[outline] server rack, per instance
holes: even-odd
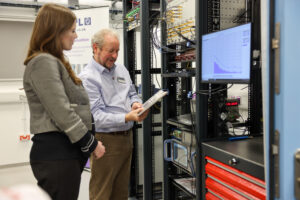
[[[260,20],[254,12],[259,4],[257,0],[247,1],[206,0],[195,1],[195,22],[194,53],[191,59],[180,60],[180,57],[190,57],[189,47],[184,47],[180,42],[173,44],[168,41],[168,25],[165,19],[168,1],[162,0],[160,4],[161,40],[161,64],[162,88],[169,89],[169,95],[162,100],[162,137],[165,142],[163,154],[166,158],[163,163],[163,199],[203,199],[220,198],[224,195],[231,199],[232,195],[245,195],[250,189],[230,187],[234,190],[241,190],[240,194],[236,194],[231,191],[227,191],[229,187],[226,181],[238,174],[246,174],[242,180],[249,179],[260,192],[250,191],[250,195],[258,195],[263,198],[265,193],[263,180],[264,176],[263,150],[262,137],[258,137],[250,140],[229,142],[227,132],[222,132],[222,128],[218,127],[220,110],[212,107],[225,102],[216,97],[212,98],[201,94],[197,91],[210,90],[221,86],[201,83],[200,79],[201,73],[201,35],[229,27],[246,20],[252,20],[257,28]],[[143,91],[151,90],[151,79],[149,75],[153,73],[151,66],[151,38],[149,24],[149,8],[150,2],[141,1],[140,14],[141,14],[142,52],[143,67],[142,71],[143,79]],[[253,112],[253,108],[261,107],[261,83],[259,64],[253,67],[249,92],[249,118],[246,124],[254,135],[261,131],[261,125],[254,127],[261,122],[261,109],[257,112]],[[171,156],[175,153],[172,149],[174,132],[174,128],[194,137],[195,147],[187,162],[194,162],[193,171],[189,170]],[[152,139],[149,132],[154,124],[147,120],[143,123],[143,127],[148,127],[146,131],[150,137],[144,138],[145,149],[144,156],[147,160],[144,164],[148,166],[144,170],[145,182],[144,197],[149,199],[153,198],[153,173],[152,168],[153,162],[153,143],[149,144]],[[196,84],[195,115],[190,115],[191,124],[182,123],[178,116],[184,115],[191,112],[192,102],[187,95],[193,90],[193,80]],[[218,180],[213,177],[221,171],[220,166],[230,171],[226,180]],[[185,180],[192,178],[193,191],[187,189],[178,179]],[[233,21],[223,16],[237,16]],[[211,189],[213,184],[220,190],[216,191]],[[256,65],[259,61],[259,56],[253,60]],[[235,148],[243,148],[242,152],[236,152]],[[258,51],[260,47],[259,42],[255,44]],[[151,96],[151,91],[147,95],[144,100]],[[226,91],[221,97],[226,99]],[[188,66],[194,65],[197,66],[192,69]],[[177,149],[181,143],[175,143]],[[214,184],[223,181],[223,185]],[[260,41],[257,34],[255,41]],[[240,13],[246,8],[246,12]],[[173,60],[176,56],[179,60]],[[259,97],[253,100],[254,96]]]
[[[219,30],[237,25],[243,23],[251,21],[254,29],[252,37],[254,41],[252,43],[253,57],[251,61],[251,77],[248,86],[249,95],[248,110],[248,118],[245,126],[248,127],[250,138],[245,140],[230,141],[226,135],[217,133],[208,126],[209,122],[205,120],[209,111],[205,110],[208,104],[207,99],[204,95],[197,96],[199,100],[197,110],[204,110],[204,113],[199,113],[196,118],[199,125],[197,129],[201,142],[201,147],[199,148],[201,155],[201,179],[199,183],[202,199],[220,199],[224,198],[235,199],[243,199],[252,198],[265,199],[266,195],[264,179],[264,159],[262,129],[261,73],[259,62],[259,55],[254,56],[260,49],[260,15],[254,10],[260,10],[260,2],[255,0],[249,1],[237,1],[233,6],[230,1],[219,0],[220,25],[214,27],[219,28]],[[197,40],[201,41],[201,35],[207,33],[215,31],[211,29],[210,18],[212,12],[208,10],[208,24],[201,29],[205,23],[200,20],[199,25],[200,28]],[[242,7],[242,11],[237,13],[237,17],[232,21],[228,21],[224,16],[228,15],[227,11],[235,12]],[[198,78],[197,85],[200,90],[208,89],[211,85],[201,83]],[[215,1],[208,1],[208,5],[205,5],[205,1],[199,1],[203,3],[197,9],[209,7],[217,2]],[[197,51],[197,66],[201,67],[201,52]],[[197,73],[197,78],[201,75],[200,69]],[[201,42],[199,42],[197,48],[201,49]],[[252,189],[247,188],[248,185],[253,185]],[[218,176],[218,173],[223,173],[223,177]],[[239,180],[239,185],[234,183]],[[206,17],[202,15],[202,20]],[[214,112],[219,112],[213,109]]]
[[[157,1],[135,1],[123,0],[124,37],[124,52],[125,64],[129,69],[131,76],[135,83],[137,85],[139,75],[141,82],[138,90],[141,93],[143,102],[150,98],[154,94],[155,87],[153,84],[153,75],[161,73],[160,68],[154,68],[152,61],[152,47],[150,35],[150,28],[152,21],[151,16],[155,16],[156,9]],[[130,196],[134,196],[138,198],[149,199],[161,198],[161,182],[156,182],[154,177],[155,173],[155,162],[156,158],[154,146],[155,146],[156,137],[162,136],[160,131],[161,123],[156,119],[158,118],[157,113],[161,112],[157,109],[153,109],[151,108],[147,118],[142,123],[136,124],[134,138],[134,151],[132,163],[131,177],[130,192]],[[137,32],[140,32],[141,38],[140,43],[141,55],[140,59],[143,66],[138,70],[137,61],[137,42]],[[142,151],[138,148],[142,146]],[[142,142],[140,139],[142,134]],[[139,177],[141,173],[143,177]],[[140,179],[143,179],[141,184]]]
[[[194,66],[195,62],[195,48],[187,47],[184,45],[187,41],[196,39],[192,37],[187,39],[183,37],[184,39],[177,42],[170,42],[171,37],[170,30],[176,33],[179,29],[173,31],[168,24],[168,20],[163,20],[161,24],[161,48],[163,49],[162,54],[162,83],[164,88],[168,88],[170,95],[163,99],[163,118],[162,122],[163,126],[163,139],[165,142],[164,151],[165,157],[173,157],[173,161],[164,160],[164,176],[163,189],[164,187],[163,199],[195,199],[200,192],[196,192],[196,188],[195,179],[199,180],[200,173],[195,173],[195,171],[199,172],[199,165],[195,165],[196,169],[190,167],[192,162],[195,163],[195,158],[191,154],[195,155],[195,148],[188,146],[188,148],[183,140],[179,141],[177,139],[182,136],[174,137],[176,133],[185,135],[195,142],[195,125],[192,123],[187,125],[184,120],[185,118],[190,119],[194,117],[194,115],[190,115],[192,106],[191,100],[192,96],[188,97],[190,92],[192,92],[193,82],[196,74]],[[171,7],[167,8],[167,1],[161,1],[161,18],[166,18],[168,12],[172,11],[172,8],[176,9],[181,7]],[[183,155],[190,157],[185,161],[181,162],[179,158],[180,148],[183,147]],[[173,154],[176,150],[172,149],[175,148],[178,150],[178,155]],[[200,158],[196,157],[196,161]],[[181,24],[177,24],[179,27]]]
[[[257,137],[243,141],[229,142],[227,132],[222,132],[222,128],[218,127],[221,121],[218,118],[221,110],[215,107],[225,101],[215,97],[212,98],[196,92],[196,113],[194,117],[194,128],[188,127],[175,120],[170,119],[177,115],[184,114],[189,105],[181,107],[179,112],[176,106],[175,98],[170,96],[163,101],[163,139],[166,140],[170,139],[170,130],[173,124],[178,128],[187,129],[191,128],[191,132],[195,135],[196,142],[195,173],[191,175],[195,177],[196,187],[196,194],[191,194],[183,187],[174,182],[174,177],[190,174],[173,162],[164,161],[164,199],[205,199],[222,198],[222,195],[232,198],[234,197],[229,195],[244,195],[248,192],[255,197],[265,198],[263,148],[262,137]],[[259,14],[254,12],[259,9],[259,1],[254,0],[250,1],[236,1],[214,0],[208,1],[200,0],[195,3],[196,35],[195,40],[196,60],[195,58],[196,67],[195,71],[196,91],[210,90],[223,85],[214,85],[201,83],[200,79],[201,73],[201,35],[230,27],[250,20],[254,25],[256,32],[260,32]],[[260,135],[262,131],[261,84],[261,73],[259,65],[259,55],[251,61],[253,61],[251,76],[251,81],[249,85],[249,100],[248,119],[245,126],[247,126],[251,132],[250,137]],[[258,191],[245,191],[239,188],[240,194],[223,191],[230,188],[226,182],[221,185],[217,185],[218,191],[216,192],[211,190],[211,185],[221,180],[213,180],[212,178],[210,161],[215,159],[223,164],[225,168],[239,174],[246,174],[246,179],[253,181]],[[170,71],[175,68],[175,63],[171,61],[174,54],[170,53],[163,53],[162,60],[162,69],[163,83],[164,87],[169,88],[171,94],[178,91],[176,84],[177,79],[183,79],[182,74],[170,75]],[[167,25],[162,23],[162,46],[167,45],[166,36]],[[260,35],[258,34],[253,36],[256,42],[254,45],[256,50],[260,51]],[[166,1],[161,1],[161,13],[166,12]],[[236,15],[236,18],[232,21],[226,18],[229,15]],[[240,152],[235,152],[236,148],[244,149]],[[220,95],[225,99],[227,94],[225,93]],[[186,195],[181,194],[178,190],[183,191]],[[185,89],[189,88],[188,84],[185,84]],[[231,190],[237,190],[233,186]],[[223,86],[224,90],[228,86]],[[172,153],[171,149],[168,153]],[[259,109],[254,112],[254,109]]]

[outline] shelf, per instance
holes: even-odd
[[[185,71],[175,72],[160,74],[163,75],[161,76],[165,78],[180,77],[194,77],[196,73],[194,72],[196,71],[193,70],[189,71]]]
[[[192,176],[191,172],[187,170],[187,169],[172,161],[173,166],[174,166],[183,172],[192,177]]]
[[[186,177],[184,178],[171,178],[172,180],[173,185],[177,188],[182,191],[187,195],[193,198],[196,197],[196,179],[193,177]]]
[[[206,142],[202,143],[202,148],[205,155],[215,159],[221,162],[251,175],[264,181],[264,159],[263,140],[263,136],[260,137],[256,137],[242,140],[230,141],[227,140]],[[238,162],[232,162],[234,158]]]
[[[193,59],[188,59],[190,60],[181,60],[169,62],[170,64],[183,63],[190,62],[194,62],[197,60]]]
[[[191,117],[194,119],[195,119],[195,115],[193,114],[192,113],[192,117],[191,114],[183,114],[185,115],[181,115],[174,118],[171,118],[167,119],[166,123],[168,123],[168,124],[176,126],[180,128],[183,128],[184,130],[191,131],[193,130],[194,123],[192,123]]]

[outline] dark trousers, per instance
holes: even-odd
[[[32,161],[30,162],[33,173],[38,182],[38,185],[48,193],[53,200],[77,200],[79,193],[80,184],[81,178],[81,174],[83,170],[86,160],[72,159],[74,160],[66,160],[44,161]]]

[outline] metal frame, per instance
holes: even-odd
[[[160,69],[152,68],[152,58],[150,34],[150,14],[152,3],[155,1],[140,1],[139,22],[139,26],[129,30],[124,28],[124,62],[128,68],[132,78],[136,79],[136,74],[141,74],[142,88],[142,99],[144,102],[152,96],[152,74],[161,73]],[[131,195],[136,195],[137,199],[142,196],[145,200],[154,198],[157,194],[154,190],[160,185],[153,182],[154,173],[153,168],[154,163],[153,152],[153,137],[157,135],[161,135],[160,131],[154,131],[153,127],[161,126],[161,124],[153,123],[153,114],[156,114],[150,110],[147,118],[140,124],[134,128],[141,128],[143,135],[143,160],[144,168],[138,170],[143,170],[144,178],[143,185],[138,185],[137,181],[138,171],[136,170],[138,153],[136,147],[134,150],[131,180]],[[141,63],[143,63],[141,70],[131,67],[136,65],[135,61],[136,55],[135,44],[136,46],[135,38],[136,28],[138,28],[141,32],[141,38],[140,42],[141,48]],[[123,0],[123,18],[125,19],[127,14],[131,9],[131,5],[128,0]],[[137,137],[133,139],[137,147]],[[127,27],[126,21],[123,27]],[[143,194],[141,194],[141,190],[143,187]]]
[[[135,83],[136,82],[135,77],[136,66],[135,47],[135,38],[134,31],[130,31],[128,32],[126,28],[126,23],[124,20],[123,24],[124,30],[123,28],[124,48],[124,64],[125,66],[128,70],[132,78],[133,83]],[[131,168],[129,192],[130,196],[134,196],[138,193],[137,192],[136,182],[138,175],[136,172],[137,160],[135,155],[137,155],[137,147],[136,149],[137,139],[136,135],[137,133],[137,129],[135,126],[133,129],[133,152]],[[123,18],[125,18],[126,14],[130,9],[128,5],[126,0],[123,0]]]
[[[270,53],[269,58],[270,56],[269,63],[269,112],[268,117],[269,115],[269,147],[272,147],[275,142],[275,124],[274,110],[275,108],[275,80],[274,76],[275,74],[274,70],[275,56],[272,47],[272,39],[274,38],[275,34],[275,0],[270,0],[269,5],[270,3],[270,16],[269,14],[270,19],[269,30],[270,28],[269,37],[269,45],[270,43],[269,50]],[[272,150],[272,148],[269,148],[269,153],[268,151],[269,156],[268,161],[269,159],[269,189],[268,198],[270,199],[274,199],[275,189],[275,171],[273,166],[275,165],[274,156]]]
[[[149,1],[141,1],[140,4],[141,40],[141,63],[143,63],[142,72],[142,100],[145,101],[151,97],[151,76],[149,76],[150,72],[151,64],[151,57],[150,40],[147,40],[147,38],[150,38],[150,31],[149,18],[150,12],[149,5]],[[149,115],[142,123],[143,135],[143,139],[144,169],[144,173],[143,196],[143,200],[152,200],[152,179],[153,175],[152,170],[152,133],[151,135],[152,126],[151,109]]]
[[[196,99],[196,110],[200,112],[196,112],[196,139],[198,143],[196,151],[197,156],[196,159],[196,163],[201,163],[200,165],[196,165],[196,200],[205,199],[205,177],[204,168],[205,164],[204,157],[201,147],[202,140],[207,136],[208,124],[208,119],[207,115],[208,111],[207,104],[208,102],[207,97],[199,94],[197,94]],[[207,16],[208,12],[207,8],[209,3],[205,0],[196,1],[196,60],[196,77],[202,77],[201,76],[201,59],[202,61],[201,52],[201,45],[202,47],[201,36],[209,31],[207,29],[208,27],[208,21]],[[208,86],[200,83],[200,79],[196,78],[196,91],[207,89]]]

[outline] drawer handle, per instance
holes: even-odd
[[[232,158],[227,162],[232,166],[234,166],[238,164],[238,159],[236,158]]]

